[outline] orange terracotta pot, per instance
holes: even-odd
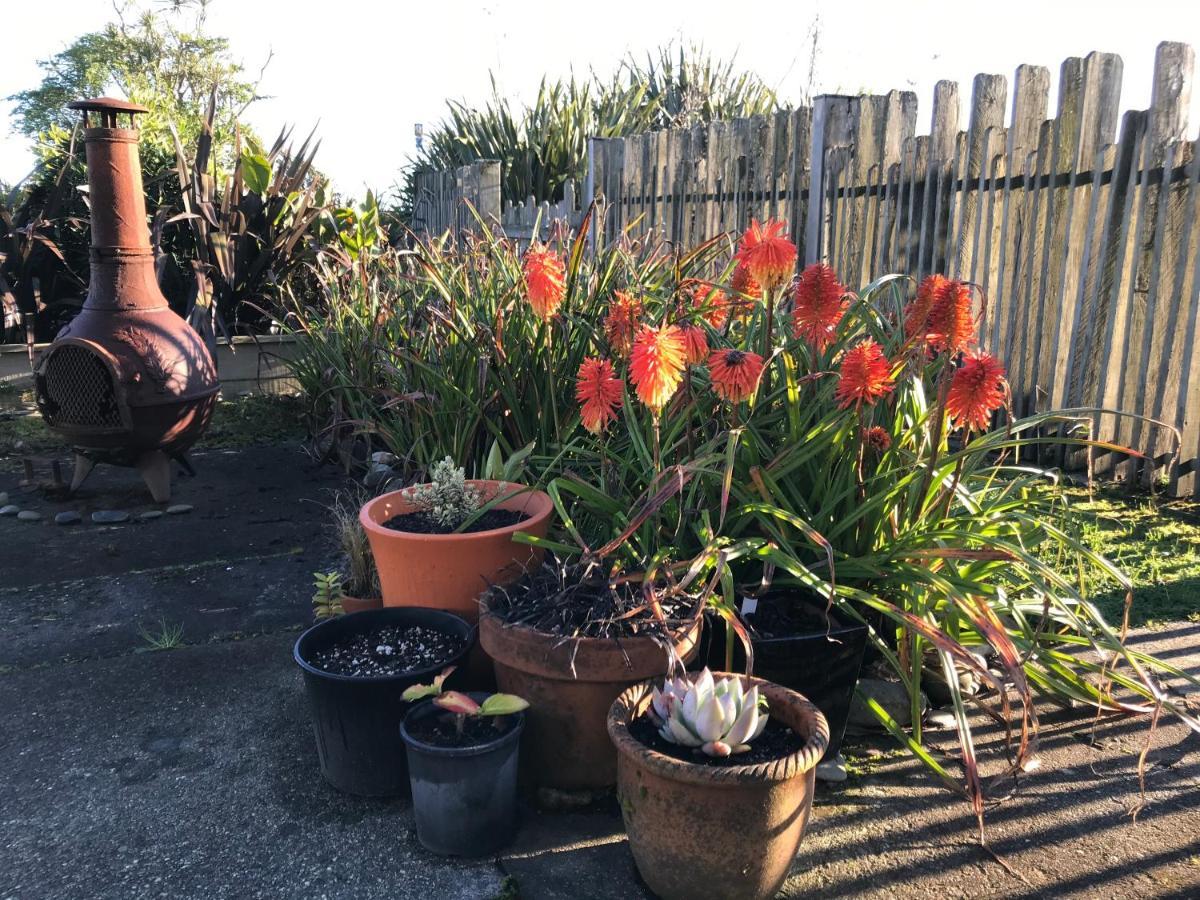
[[[618,643],[610,639],[582,638],[576,643],[520,625],[508,626],[485,609],[480,619],[480,644],[494,662],[498,690],[520,696],[529,701],[521,763],[526,780],[536,785],[566,790],[598,789],[612,786],[616,782],[617,758],[605,726],[611,703],[632,684],[667,673],[669,662],[667,652],[649,636],[624,638]],[[676,653],[686,662],[697,653],[701,621],[697,621],[677,638]]]
[[[820,710],[801,695],[761,679],[739,676],[749,684],[756,684],[769,703],[770,714],[803,736],[805,743],[799,750],[775,761],[752,765],[716,767],[679,760],[650,749],[629,733],[628,724],[648,710],[653,684],[649,682],[626,689],[612,706],[607,719],[608,732],[618,756],[618,795],[633,857],[644,882],[663,900],[690,900],[697,897],[719,897],[728,900],[763,900],[774,897],[784,882],[802,840],[810,815],[816,766],[828,746],[828,726]]]
[[[361,598],[353,597],[343,594],[341,602],[343,612],[347,614],[363,611],[381,608],[383,603],[381,598]]]
[[[545,551],[513,541],[513,535],[522,532],[545,538],[553,506],[548,495],[513,483],[475,480],[467,482],[480,490],[485,503],[499,495],[521,491],[495,508],[524,512],[528,518],[511,526],[480,532],[456,534],[424,534],[400,532],[384,527],[382,523],[416,509],[399,491],[385,494],[363,505],[359,519],[367,534],[380,578],[384,606],[421,606],[449,611],[474,622],[479,619],[478,598],[491,584],[510,584],[541,564]]]

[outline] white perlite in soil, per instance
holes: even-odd
[[[314,653],[310,662],[314,667],[334,674],[362,677],[400,675],[413,671],[432,668],[446,663],[463,648],[463,641],[460,637],[422,626],[387,626],[373,631],[345,637],[340,641]]]

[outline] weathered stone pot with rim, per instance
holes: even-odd
[[[611,703],[631,684],[666,674],[670,665],[667,651],[650,637],[630,637],[619,640],[591,638],[564,641],[562,636],[543,633],[522,625],[507,625],[486,609],[486,597],[480,620],[480,644],[494,662],[498,690],[525,698],[529,703],[521,764],[527,779],[536,785],[566,790],[582,790],[608,787],[616,783],[617,755],[608,737],[606,722]],[[675,642],[676,653],[683,662],[689,661],[697,651],[701,623],[699,619],[680,633]]]
[[[630,733],[628,725],[651,706],[652,682],[636,685],[623,692],[611,707],[606,725],[618,757],[618,794],[630,847],[642,879],[662,900],[690,900],[697,897],[719,897],[725,900],[765,900],[774,896],[781,887],[802,840],[810,815],[816,766],[827,748],[829,729],[821,712],[801,695],[761,679],[739,676],[767,698],[770,715],[803,736],[804,746],[785,757],[766,763],[718,767],[676,759],[648,748]]]

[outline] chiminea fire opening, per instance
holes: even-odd
[[[157,284],[143,193],[135,116],[148,110],[122,100],[103,98],[70,104],[83,113],[91,214],[91,276],[85,306],[40,356],[34,373],[37,404],[48,426],[73,446],[76,456],[72,490],[77,489],[97,462],[138,467],[156,502],[170,499],[170,458],[186,464],[183,454],[196,442],[209,421],[219,388],[215,365],[200,336],[169,307]]]

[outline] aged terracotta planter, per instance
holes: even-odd
[[[359,520],[366,531],[379,574],[384,606],[420,606],[447,610],[475,622],[478,618],[478,596],[492,584],[509,584],[541,564],[545,551],[512,540],[518,531],[545,538],[553,506],[545,492],[529,490],[520,485],[505,482],[476,480],[467,482],[480,489],[485,502],[503,494],[521,491],[495,508],[523,512],[529,517],[511,526],[481,532],[445,535],[398,532],[381,525],[392,517],[414,511],[414,506],[398,491],[385,494],[363,505]]]
[[[519,695],[531,703],[526,713],[526,734],[522,754],[522,766],[526,779],[539,786],[568,790],[598,789],[616,783],[617,759],[605,725],[611,703],[631,684],[666,674],[669,664],[667,652],[650,637],[630,637],[617,642],[609,639],[583,638],[576,643],[520,625],[508,627],[485,609],[480,619],[480,645],[494,661],[498,690]],[[676,653],[686,662],[696,655],[701,623],[699,619],[676,639]],[[574,675],[571,664],[574,652]]]
[[[381,608],[383,603],[381,598],[363,598],[353,597],[343,594],[341,601],[343,612],[347,614]]]
[[[610,709],[606,726],[618,756],[618,795],[633,857],[644,882],[663,900],[690,900],[697,897],[720,897],[724,900],[765,900],[774,896],[783,883],[803,837],[811,809],[816,765],[824,753],[829,739],[827,723],[818,709],[801,695],[760,679],[740,676],[766,695],[772,715],[806,738],[804,746],[792,754],[772,762],[754,765],[715,767],[678,760],[649,749],[629,733],[628,724],[650,707],[652,683],[635,685],[622,693]]]

